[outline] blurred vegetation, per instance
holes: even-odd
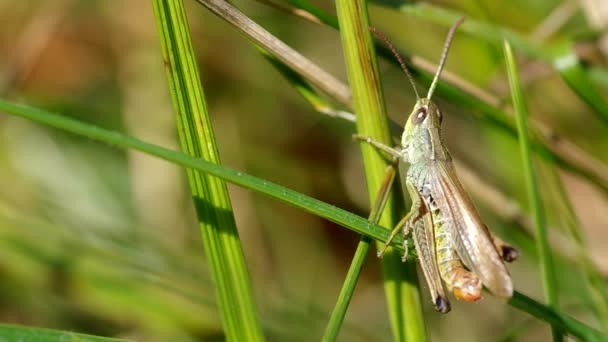
[[[224,339],[211,279],[183,169],[138,152],[119,149],[3,114],[0,122],[0,322],[144,341],[211,341]],[[393,0],[370,3],[371,23],[387,33],[403,53],[436,63],[453,16],[466,15],[469,19],[456,36],[445,70],[492,96],[487,102],[500,112],[510,112],[510,96],[501,46],[503,34],[512,39],[530,118],[551,129],[546,144],[567,141],[578,148],[567,163],[541,149],[539,185],[544,201],[560,296],[560,310],[600,330],[608,328],[605,314],[608,232],[606,171],[608,140],[605,106],[608,42],[608,10],[603,1],[514,1],[444,0],[412,5]],[[1,0],[0,5],[0,97],[50,110],[177,150],[177,130],[151,1],[23,1]],[[236,30],[192,0],[185,5],[203,85],[223,165],[252,174],[366,217],[369,206],[358,145],[352,142],[353,124],[316,113],[290,83]],[[257,308],[268,340],[318,340],[322,335],[360,236],[324,220],[245,189],[229,186],[233,209],[256,296]],[[463,169],[473,170],[473,177],[463,177],[488,227],[521,250],[521,258],[510,266],[516,290],[543,302],[542,282],[529,218],[525,184],[516,135],[487,116],[483,106],[451,95],[446,81],[434,96],[445,114],[444,130],[449,148]],[[421,284],[427,328],[433,340],[548,340],[550,326],[488,295],[478,303],[457,303],[449,315],[436,314]],[[240,9],[260,25],[340,79],[347,81],[338,31],[286,13],[283,9],[302,5],[302,1],[276,1],[272,7],[266,2],[237,2]],[[345,341],[389,340],[391,336],[379,261],[369,255],[338,339]],[[394,121],[402,124],[415,99],[405,77],[393,64],[382,62],[380,68],[388,109]],[[332,16],[335,11],[332,3],[318,1],[314,3]],[[576,68],[566,68],[560,56],[574,57]],[[511,201],[488,201],[494,191]],[[420,84],[427,84],[426,75],[416,68]],[[600,170],[594,173],[576,172],[577,168]]]

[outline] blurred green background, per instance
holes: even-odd
[[[0,322],[29,325],[147,341],[220,341],[223,336],[184,170],[137,152],[127,152],[2,114],[0,126]],[[0,0],[0,96],[51,110],[171,148],[177,148],[176,130],[151,1],[22,1]],[[277,183],[366,217],[369,209],[358,145],[352,142],[353,124],[316,113],[240,33],[193,1],[186,2],[193,39],[223,164]],[[307,341],[320,339],[358,240],[357,235],[322,219],[240,188],[230,187],[237,224],[254,284],[257,304],[269,341]],[[608,10],[605,1],[526,1],[456,0],[425,2],[516,32],[535,43],[571,41],[598,93],[607,94]],[[461,164],[526,211],[527,205],[517,139],[437,94],[436,98],[445,115],[444,130],[449,148]],[[531,116],[597,159],[600,170],[608,160],[608,124],[566,84],[548,63],[521,56],[520,68]],[[477,303],[456,303],[448,316],[434,313],[424,283],[421,290],[430,333],[434,340],[482,341],[507,339],[513,334],[520,341],[548,340],[550,327],[488,295]],[[252,19],[340,79],[346,79],[338,31],[287,14],[261,1],[240,1],[236,4]],[[510,105],[501,46],[467,33],[458,32],[445,69],[496,97],[498,106]],[[574,206],[589,253],[603,278],[608,272],[608,196],[607,187],[562,169],[559,174]],[[437,63],[448,28],[397,8],[400,1],[370,3],[371,23],[385,31],[403,52]],[[391,339],[378,260],[371,253],[339,337],[343,341],[374,341]],[[572,243],[561,224],[559,205],[549,205],[556,196],[546,191],[548,218],[558,271],[562,311],[597,327]],[[522,257],[510,267],[517,290],[542,301],[542,287],[531,232],[501,218],[484,199],[483,190],[470,190],[489,228],[520,249]],[[380,66],[388,107],[395,122],[403,123],[415,100],[406,78],[394,65],[382,61]],[[334,14],[333,2],[316,1],[317,5]]]

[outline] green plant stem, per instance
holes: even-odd
[[[325,342],[329,342],[336,341],[341,327],[358,281],[361,271],[369,250],[371,241],[367,236],[362,236],[358,244],[342,287],[326,328],[322,341]]]
[[[519,135],[520,147],[522,158],[523,169],[525,178],[527,191],[536,233],[536,243],[540,258],[540,266],[542,273],[543,286],[545,297],[549,305],[555,309],[559,308],[557,283],[556,281],[548,238],[544,213],[542,205],[532,158],[528,134],[527,119],[527,111],[523,94],[521,88],[515,60],[509,43],[505,39],[504,44],[504,49],[510,86]],[[554,341],[563,341],[563,336],[559,329],[553,324],[552,328]]]
[[[27,119],[37,123],[126,149],[133,149],[160,158],[178,165],[212,175],[234,184],[266,195],[273,198],[302,209],[340,225],[353,231],[379,241],[385,242],[389,235],[389,230],[354,214],[292,190],[262,179],[234,170],[182,153],[151,144],[115,131],[108,130],[72,119],[61,115],[36,108],[14,103],[0,99],[0,112]],[[508,302],[512,306],[542,320],[555,325],[577,337],[586,341],[607,341],[608,337],[595,329],[577,320],[515,291],[513,298]],[[403,241],[398,235],[391,245],[399,249]]]
[[[226,185],[222,180],[189,168],[187,172],[193,200],[198,218],[203,243],[214,285],[219,311],[227,341],[264,341],[260,322],[255,309],[255,302],[250,278],[242,250]],[[206,106],[205,99],[193,50],[183,0],[153,0],[165,67],[172,99],[177,118],[178,133],[182,149],[188,154],[220,165],[220,160],[211,123]]]
[[[391,144],[391,138],[378,70],[375,52],[369,29],[369,21],[366,2],[362,0],[336,0],[336,9],[349,82],[352,91],[353,105],[357,119],[357,130],[359,134],[371,137],[386,144]],[[382,263],[384,275],[384,284],[391,325],[394,337],[397,341],[411,340],[422,341],[427,338],[419,300],[405,301],[419,296],[418,287],[408,286],[405,278],[417,279],[416,273],[410,270],[406,275],[399,255],[393,251],[388,250]],[[387,161],[371,146],[361,146],[368,188],[369,197],[372,204],[383,179]],[[385,213],[379,221],[382,225],[391,227],[395,224],[393,203],[389,200]],[[367,249],[364,239],[358,248]],[[364,254],[359,249],[356,254]]]

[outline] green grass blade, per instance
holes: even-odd
[[[362,266],[366,259],[370,246],[371,240],[367,237],[363,236],[360,240],[358,244],[350,266],[341,289],[337,300],[329,320],[322,339],[323,342],[331,342],[337,339],[349,305],[353,295],[361,272]]]
[[[504,40],[504,50],[510,87],[513,100],[513,105],[516,116],[519,134],[523,168],[525,177],[529,203],[531,210],[536,233],[536,238],[537,248],[540,258],[540,266],[542,273],[543,286],[545,297],[550,306],[556,309],[559,308],[557,283],[546,229],[546,222],[542,205],[532,158],[528,135],[527,116],[527,111],[523,94],[520,84],[516,63],[509,42]],[[564,340],[556,326],[552,326],[554,340],[559,341]]]
[[[392,143],[381,86],[375,52],[369,29],[369,21],[366,2],[354,0],[338,0],[335,5],[340,27],[340,32],[350,86],[352,91],[353,105],[357,118],[357,130],[360,135],[369,136],[388,145]],[[427,338],[419,300],[405,301],[410,299],[419,297],[418,288],[409,286],[406,278],[416,283],[416,271],[406,274],[399,255],[390,249],[384,256],[383,265],[385,291],[393,335],[397,341],[412,340],[421,341]],[[386,170],[386,160],[371,146],[364,144],[361,146],[370,202],[372,204],[379,189]],[[381,225],[390,227],[395,224],[392,213],[394,208],[390,200],[380,220]],[[363,240],[358,248],[366,248]],[[353,285],[344,285],[348,289]],[[351,267],[361,267],[359,264]]]
[[[383,242],[388,238],[389,232],[387,228],[374,224],[363,218],[341,209],[271,182],[197,158],[142,141],[116,131],[108,130],[72,119],[58,114],[0,99],[0,112],[24,118],[40,124],[62,130],[95,140],[126,149],[133,149],[166,160],[182,167],[189,168],[215,176],[234,184],[263,194],[309,212],[336,223],[355,232]],[[556,325],[575,336],[597,341],[607,340],[608,336],[604,335],[591,327],[521,294],[516,292],[509,304],[542,320]],[[391,245],[399,249],[403,241],[397,236]]]
[[[199,222],[204,248],[213,278],[218,306],[227,340],[232,341],[264,341],[263,332],[256,311],[252,286],[239,239],[227,189],[224,181],[200,172],[190,169],[187,174]],[[189,28],[183,2],[178,0],[153,0],[164,60],[173,102],[177,117],[178,131],[182,149],[190,155],[218,164],[220,160],[211,123],[206,106],[189,32]]]
[[[583,341],[604,341],[608,340],[608,336],[578,321],[536,301],[518,292],[514,292],[513,296],[509,301],[510,305],[550,324],[554,327],[559,327],[560,330],[567,332]]]
[[[77,333],[65,331],[37,328],[33,328],[21,326],[4,324],[0,324],[0,341],[20,341],[53,342],[57,341],[74,342],[116,342],[127,341],[127,340],[104,337]]]
[[[131,148],[163,159],[184,167],[194,169],[215,176],[232,183],[261,193],[307,211],[318,216],[329,220],[358,233],[379,241],[386,241],[390,231],[386,228],[379,225],[370,223],[367,219],[271,182],[194,157],[139,140],[118,132],[104,129],[56,114],[35,108],[13,103],[0,99],[0,112],[6,113],[22,117],[47,126],[56,128],[123,148]],[[392,245],[399,248],[403,241],[398,235]]]

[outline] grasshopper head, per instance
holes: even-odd
[[[440,143],[437,141],[433,141],[433,139],[439,139],[438,135],[433,134],[433,132],[439,132],[443,116],[435,104],[426,97],[417,101],[405,125],[401,139],[401,144],[408,152],[408,159],[411,164],[422,157],[431,158],[433,151],[433,144]]]
[[[427,98],[423,98],[418,100],[413,109],[406,123],[404,130],[404,135],[408,133],[413,133],[420,129],[439,128],[443,119],[441,113],[435,104]]]

